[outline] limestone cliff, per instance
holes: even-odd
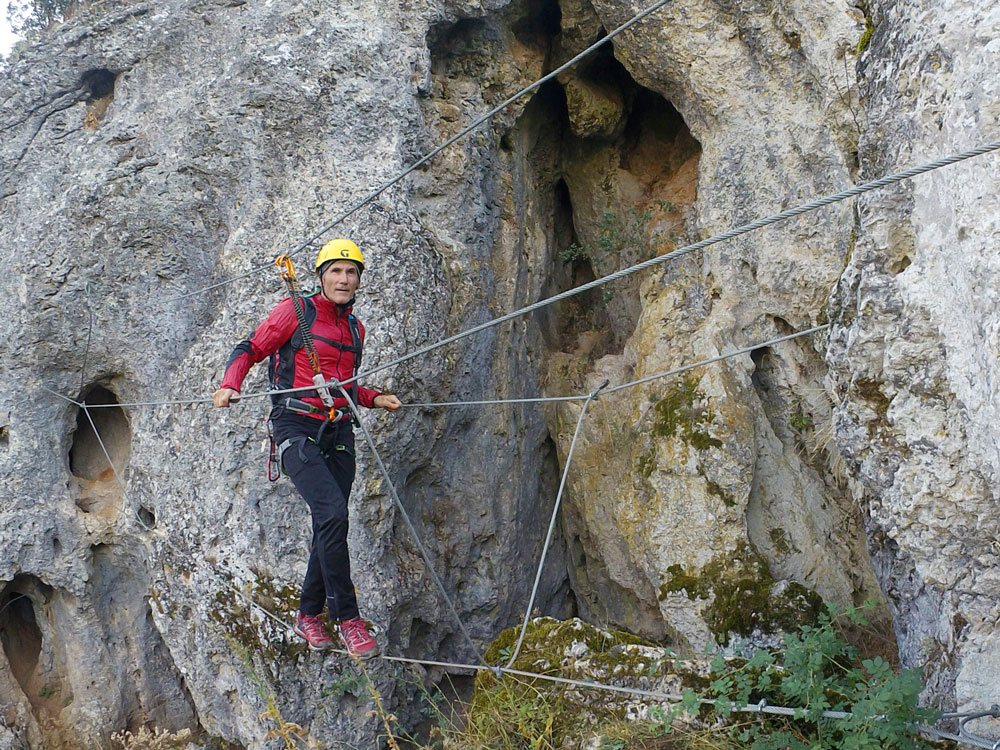
[[[866,514],[869,544],[877,574],[891,604],[903,663],[923,668],[928,687],[945,705],[978,706],[998,688],[996,506],[1000,496],[997,421],[997,241],[1000,237],[995,201],[1000,172],[995,156],[955,169],[942,170],[859,201],[856,213],[857,242],[831,299],[832,331],[827,356],[836,434],[854,480],[854,497]],[[858,69],[867,122],[859,143],[863,175],[875,175],[996,139],[1000,117],[999,80],[987,60],[996,58],[1000,14],[991,3],[887,3],[873,5],[871,43],[862,55]],[[933,31],[918,20],[934,18]]]
[[[7,302],[0,402],[0,633],[0,747],[107,746],[111,733],[148,724],[170,730],[188,727],[245,748],[268,747],[276,719],[301,725],[318,742],[371,746],[382,731],[345,659],[312,655],[248,600],[287,620],[306,559],[308,512],[286,480],[270,485],[263,473],[264,401],[251,399],[222,414],[201,403],[145,405],[208,396],[232,348],[282,295],[270,263],[473,119],[568,59],[643,7],[636,1],[347,3],[142,0],[89,7],[6,60],[0,82],[0,279]],[[743,636],[765,640],[825,599],[848,603],[874,596],[888,605],[904,664],[925,666],[929,699],[951,707],[995,702],[995,508],[997,493],[995,272],[997,159],[989,156],[850,203],[839,204],[604,287],[375,375],[370,381],[412,403],[575,393],[656,373],[830,320],[829,331],[597,399],[587,411],[537,609],[546,615],[581,617],[690,649]],[[370,330],[365,366],[377,366],[419,346],[656,254],[865,179],[994,139],[1000,114],[994,66],[1000,18],[990,3],[677,0],[513,106],[332,230],[358,239],[370,261],[357,311]],[[480,647],[522,616],[580,404],[412,408],[366,422],[444,583]],[[390,653],[447,661],[475,658],[436,593],[368,451],[360,451],[350,538],[363,611]],[[369,672],[403,726],[417,724],[412,673],[379,661]],[[103,406],[87,415],[57,394]],[[252,372],[246,390],[264,390],[264,373]],[[183,294],[229,278],[232,283],[191,297]],[[296,258],[305,273],[312,248]]]

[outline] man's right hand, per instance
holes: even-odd
[[[221,388],[212,394],[212,398],[215,407],[229,407],[231,402],[238,402],[239,398],[239,392],[230,388]]]

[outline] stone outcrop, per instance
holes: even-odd
[[[831,300],[830,389],[834,395],[836,436],[855,482],[855,499],[866,512],[870,548],[878,575],[892,605],[903,664],[922,668],[929,692],[944,705],[973,710],[991,701],[997,690],[996,503],[1000,496],[996,383],[998,379],[996,293],[997,212],[987,208],[1000,185],[997,159],[992,156],[938,171],[860,200],[857,207],[857,241]],[[870,43],[860,59],[859,73],[867,123],[859,144],[864,177],[875,177],[995,140],[1000,120],[998,81],[987,60],[996,52],[1000,15],[991,4],[880,2],[872,6]],[[933,32],[918,21],[934,17]]]
[[[0,85],[0,284],[8,304],[0,400],[0,629],[0,747],[106,746],[112,733],[145,725],[264,748],[270,731],[299,726],[321,744],[348,737],[367,747],[384,731],[368,700],[372,686],[406,727],[420,720],[397,665],[375,662],[366,689],[344,658],[309,655],[287,630],[306,558],[308,512],[287,482],[267,483],[262,466],[264,400],[250,399],[222,414],[201,403],[150,406],[145,402],[205,397],[215,388],[230,350],[282,295],[270,263],[276,251],[292,250],[402,168],[641,9],[639,2],[426,2],[403,6],[175,0],[89,7],[8,59]],[[766,637],[814,612],[820,598],[851,604],[873,596],[890,606],[904,664],[925,666],[930,697],[947,706],[992,702],[996,474],[993,258],[997,165],[988,157],[858,201],[834,206],[629,277],[370,377],[411,403],[589,393],[828,321],[831,330],[591,401],[570,470],[562,519],[540,584],[539,612],[611,625],[683,647]],[[374,368],[421,345],[692,241],[879,174],[982,142],[999,115],[989,61],[1000,21],[985,1],[941,8],[888,0],[863,11],[846,2],[676,0],[568,72],[517,103],[327,233],[358,237],[369,261],[357,310],[370,331],[364,365]],[[365,418],[395,486],[478,648],[522,616],[581,403],[448,408],[418,406]],[[389,652],[452,662],[476,658],[438,596],[368,449],[360,450],[350,540],[363,610]],[[263,391],[264,372],[252,372],[245,390]],[[316,243],[295,257],[303,277]],[[88,416],[59,394],[94,405]]]
[[[822,394],[823,364],[813,345],[794,343],[601,399],[587,423],[568,521],[572,543],[580,547],[574,585],[589,614],[659,638],[671,636],[696,649],[715,638],[726,642],[734,622],[712,622],[703,614],[713,601],[680,584],[711,568],[718,577],[709,590],[744,576],[754,554],[763,554],[776,578],[800,582],[833,602],[857,602],[878,590],[867,563],[861,518],[831,466],[837,451],[826,433],[831,407]],[[675,239],[704,237],[848,183],[852,172],[850,84],[843,78],[852,64],[859,19],[848,5],[823,7],[821,23],[791,7],[684,3],[667,5],[650,24],[659,31],[628,32],[615,53],[635,80],[668,99],[683,115],[683,129],[697,146],[697,163],[671,157],[679,147],[643,153],[628,163],[661,169],[662,175],[638,176],[611,160],[591,186],[638,183],[642,188],[615,201],[642,210],[662,200],[681,221],[670,227]],[[667,266],[623,293],[641,304],[634,332],[618,353],[596,350],[591,374],[573,378],[581,351],[553,359],[549,380],[559,389],[588,390],[606,378],[615,383],[668,370],[817,323],[850,241],[849,207],[840,206],[829,213],[744,238]],[[661,220],[653,214],[638,244],[641,252],[665,252]],[[611,27],[641,8],[594,5]],[[585,227],[600,226],[585,194],[573,215]],[[577,406],[564,406],[552,431],[566,436]],[[737,629],[750,636],[758,624],[752,617]],[[652,130],[655,119],[647,113],[641,120]],[[600,245],[592,233],[584,243]]]

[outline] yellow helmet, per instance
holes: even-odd
[[[365,269],[364,259],[358,246],[349,239],[339,238],[328,241],[323,245],[317,257],[315,267],[318,274],[324,265],[331,261],[346,260],[354,262],[358,266],[359,276]]]

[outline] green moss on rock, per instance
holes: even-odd
[[[510,738],[517,747],[581,747],[588,740],[621,722],[634,710],[635,697],[602,691],[578,690],[556,682],[509,674],[498,680],[493,673],[484,671],[477,675],[462,737],[456,739],[456,747],[492,747],[496,737]],[[549,618],[538,618],[530,622],[513,669],[580,680],[677,693],[689,688],[700,692],[708,688],[710,669],[707,661],[679,660],[672,652],[626,632],[597,628],[578,619],[560,621]],[[520,625],[503,631],[485,652],[486,661],[505,666],[519,637]]]
[[[734,507],[736,503],[732,496],[728,493],[718,484],[706,478],[706,483],[709,494],[718,497],[726,507]]]
[[[672,593],[684,592],[692,601],[699,599],[712,599],[701,614],[718,643],[725,645],[731,634],[747,636],[756,630],[766,633],[794,630],[802,625],[815,622],[822,609],[822,601],[818,594],[797,583],[791,583],[776,592],[777,585],[764,559],[748,545],[744,544],[732,553],[714,558],[696,575],[687,573],[678,564],[667,568],[670,578],[660,586],[660,600]]]
[[[652,429],[653,434],[660,438],[667,439],[679,437],[697,450],[706,450],[711,447],[722,448],[722,441],[711,436],[707,431],[714,421],[715,415],[707,406],[695,405],[705,399],[705,395],[697,389],[697,378],[689,377],[669,389],[664,397],[660,398],[653,407],[654,421]]]
[[[656,465],[655,451],[651,448],[641,454],[637,460],[637,468],[640,475],[644,478],[648,478],[651,474]]]
[[[780,555],[785,556],[793,552],[800,552],[789,539],[786,530],[780,527],[776,527],[769,530],[768,534],[775,551]]]
[[[255,617],[248,598],[273,615],[283,619],[290,625],[298,609],[299,588],[284,584],[279,585],[265,576],[258,576],[249,592],[243,596],[239,596],[231,589],[220,590],[214,595],[216,605],[209,613],[209,618],[222,628],[230,639],[251,655],[259,655],[267,662],[273,662],[280,657],[295,658],[305,653],[307,649],[305,642],[297,638],[290,641],[287,637],[288,629],[282,627],[268,617]]]

